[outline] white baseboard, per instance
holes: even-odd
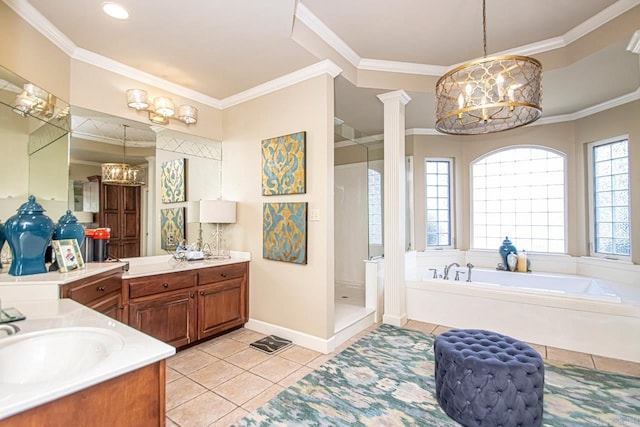
[[[243,326],[248,329],[267,335],[274,335],[291,340],[294,344],[326,354],[331,353],[336,348],[335,340],[335,336],[328,339],[324,339],[294,330],[271,324],[253,319],[249,319],[249,321]]]
[[[384,324],[388,324],[394,326],[401,327],[403,326],[407,323],[408,319],[407,314],[405,314],[401,316],[394,316],[386,314],[384,314],[383,317],[383,322]]]
[[[339,331],[335,333],[334,337],[335,347],[339,346],[351,338],[375,323],[375,312],[371,311],[367,316],[355,322]]]

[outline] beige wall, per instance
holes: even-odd
[[[165,95],[171,97],[176,105],[185,104],[197,106],[199,119],[195,125],[186,125],[178,121],[172,121],[164,127],[170,129],[219,141],[222,139],[222,115],[221,110],[184,98],[164,90],[155,88],[132,79],[78,60],[71,60],[71,92],[70,103],[73,105],[101,112],[151,125],[146,112],[140,112],[127,107],[125,91],[132,88],[146,89],[150,97]]]
[[[250,251],[252,256],[250,268],[250,311],[252,319],[287,328],[324,339],[333,336],[334,261],[333,256],[333,185],[334,177],[333,122],[334,104],[333,78],[323,75],[227,109],[223,111],[224,134],[223,150],[224,154],[222,194],[224,198],[238,201],[237,224],[229,228],[232,248]],[[320,221],[308,222],[308,265],[301,265],[262,259],[262,208],[264,202],[287,202],[309,202],[309,209],[319,209]],[[306,130],[306,194],[263,197],[261,193],[261,140]]]
[[[587,195],[586,148],[587,143],[622,135],[629,135],[631,164],[640,162],[640,100],[575,121],[548,125],[535,125],[495,134],[462,137],[458,136],[407,136],[407,145],[412,147],[414,155],[415,238],[417,251],[425,249],[424,181],[424,157],[449,157],[454,159],[455,171],[454,180],[455,196],[455,225],[456,247],[460,249],[468,249],[470,245],[470,165],[477,158],[495,150],[508,146],[533,145],[552,148],[566,154],[567,234],[567,246],[569,255],[580,256],[589,255],[588,227],[589,215]],[[632,212],[640,211],[640,187],[633,184],[640,181],[640,169],[631,167],[631,196]],[[640,262],[640,228],[632,225],[633,257],[635,263]]]
[[[0,2],[0,64],[11,71],[32,82],[55,95],[62,100],[69,101],[70,97],[70,59],[68,55],[59,49],[30,25],[24,21],[7,6],[4,2]]]
[[[640,168],[636,165],[640,164],[640,101],[636,101],[575,121],[576,170],[579,178],[587,176],[586,171],[587,159],[586,155],[588,143],[628,134],[629,140],[631,206],[632,221],[631,226],[632,250],[632,259],[635,264],[640,263],[640,223],[637,219],[640,215]],[[576,179],[577,203],[584,213],[577,216],[576,244],[580,250],[579,254],[584,255],[588,254],[589,245],[588,234],[589,215],[587,194],[588,194],[587,179]]]

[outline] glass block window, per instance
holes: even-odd
[[[507,235],[518,250],[558,253],[566,253],[565,231],[565,156],[552,150],[540,147],[514,147],[491,153],[478,159],[472,165],[471,177],[472,197],[472,248],[497,250]]]
[[[427,158],[425,161],[425,197],[426,231],[426,248],[433,247],[451,246],[452,239],[451,232],[451,159],[431,159]]]
[[[368,225],[369,245],[383,245],[382,234],[382,185],[380,172],[372,169],[368,169]]]
[[[628,138],[611,142],[591,144],[592,195],[593,222],[592,226],[594,243],[592,243],[593,251],[596,255],[629,257],[631,253],[630,228],[630,189],[628,143]]]

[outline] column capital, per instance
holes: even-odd
[[[395,101],[399,101],[403,105],[405,105],[412,100],[409,95],[403,90],[395,90],[397,91],[388,92],[377,95],[378,99],[383,103],[386,103]]]

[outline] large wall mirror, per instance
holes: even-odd
[[[220,196],[221,178],[221,142],[203,138],[82,108],[68,105],[57,99],[55,112],[64,111],[60,118],[40,114],[35,110],[22,114],[15,109],[20,97],[30,83],[0,66],[0,139],[3,143],[3,162],[7,167],[0,168],[0,221],[5,222],[32,193],[46,210],[46,214],[55,222],[69,209],[88,226],[104,226],[96,221],[97,201],[91,193],[93,178],[101,177],[101,164],[124,162],[140,166],[147,172],[146,184],[140,188],[141,210],[139,255],[158,255],[164,253],[160,240],[161,210],[167,208],[187,208],[188,202],[203,199],[214,199]],[[160,175],[163,162],[176,158],[185,158],[187,167],[185,173],[186,187],[186,201],[164,206],[160,200]],[[188,223],[186,212],[184,216],[185,237],[187,241],[196,240],[198,224]],[[126,142],[123,126],[126,125]]]

